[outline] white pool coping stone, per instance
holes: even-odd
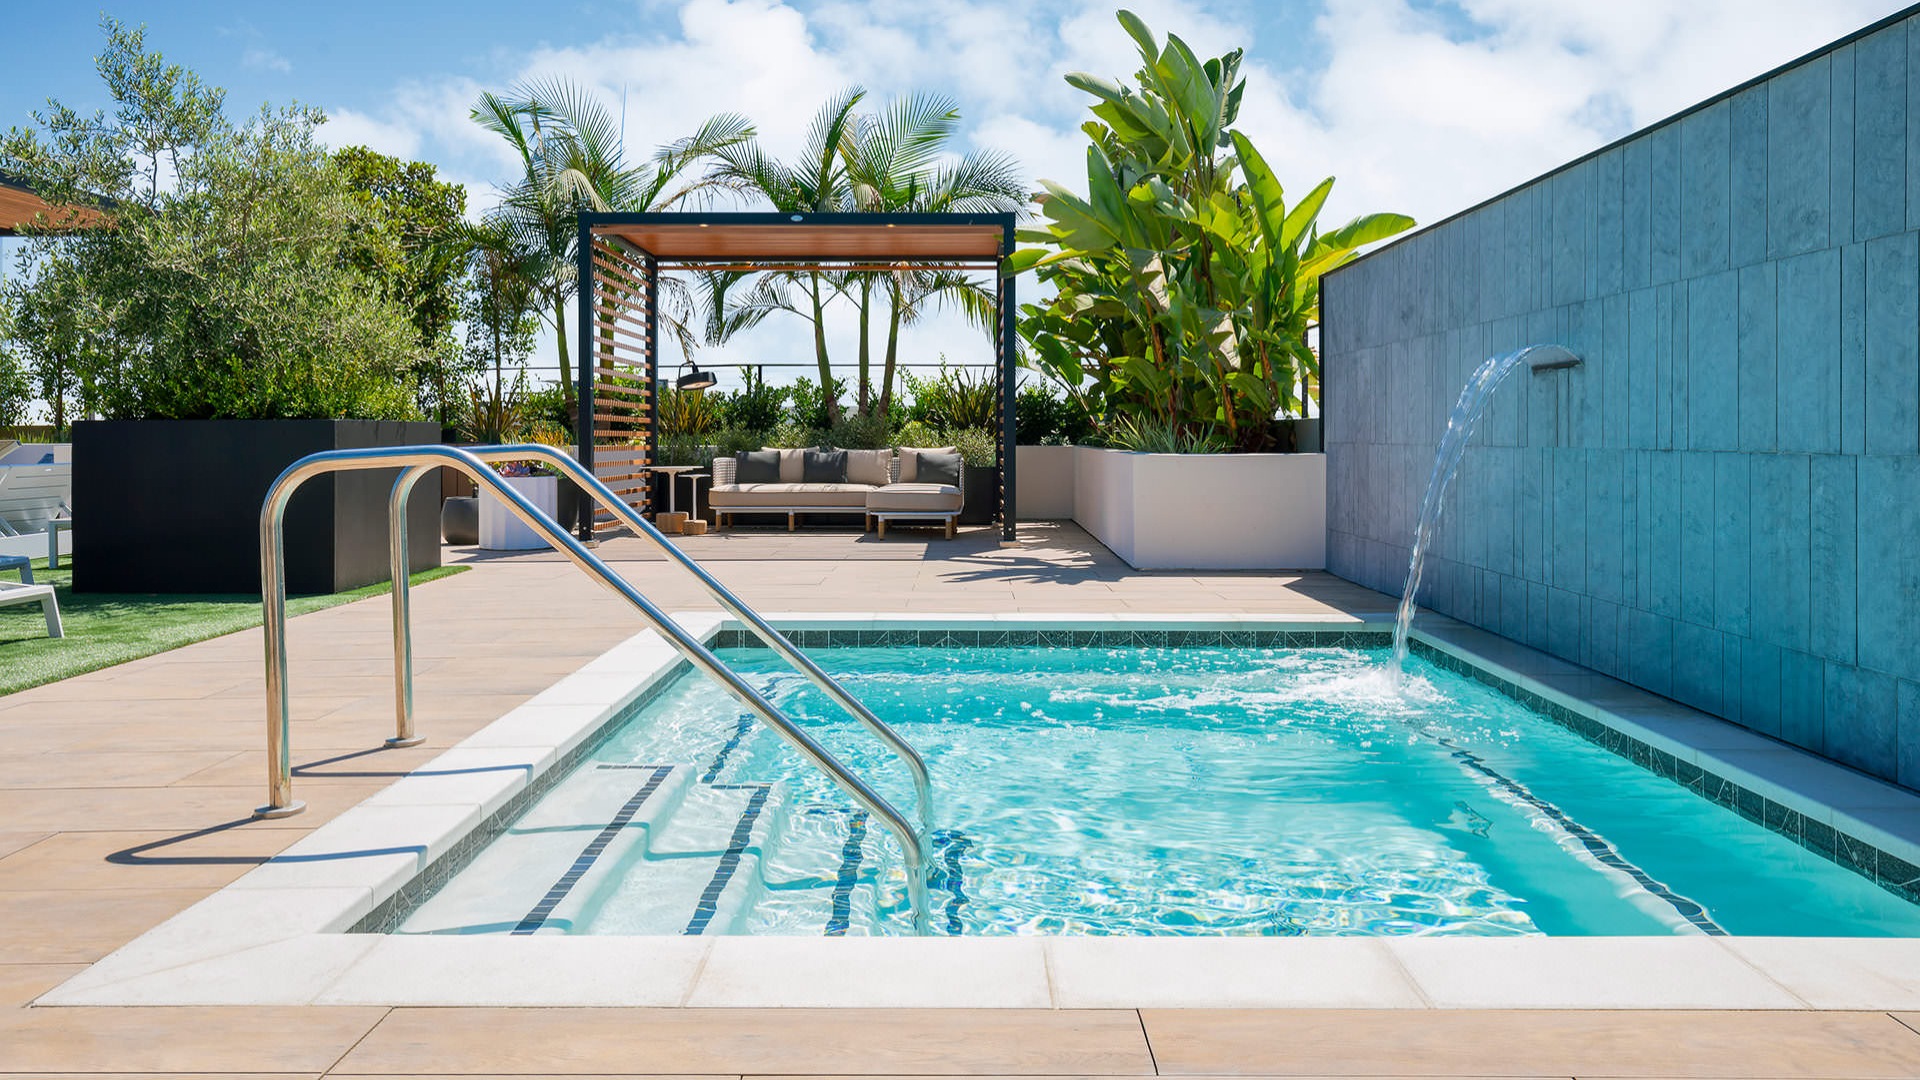
[[[312,832],[281,854],[77,974],[35,1002],[44,1006],[316,1004],[548,1006],[1104,1008],[1481,1008],[1920,1009],[1920,939],[1699,937],[1339,938],[1009,937],[973,938],[378,935],[345,932],[640,696],[677,672],[681,658],[663,639],[648,631],[618,645],[424,766]],[[1668,700],[1453,620],[1422,615],[1416,639],[1905,860],[1920,865],[1920,797]],[[795,614],[766,614],[782,630],[919,628],[1376,630],[1388,615],[1343,618],[1208,614]],[[675,616],[700,641],[737,624],[712,612]]]

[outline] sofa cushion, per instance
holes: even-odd
[[[803,482],[810,484],[838,484],[848,482],[847,452],[836,450],[806,450],[803,459]]]
[[[956,453],[958,448],[951,446],[932,448],[920,448],[904,447],[900,448],[901,465],[899,481],[903,483],[918,482],[918,456],[925,453]]]
[[[900,512],[905,513],[940,513],[957,512],[962,506],[962,495],[957,486],[926,483],[898,483],[870,490],[866,498],[866,510],[870,513]]]
[[[893,455],[890,449],[844,451],[847,456],[846,478],[848,482],[880,486],[888,484],[891,479],[890,473]]]
[[[788,507],[859,510],[865,507],[868,493],[874,489],[864,485],[801,483],[756,483],[713,486],[709,492],[708,505],[721,509],[749,509],[753,507]]]
[[[735,471],[734,482],[743,484],[779,482],[780,460],[778,451],[764,450],[760,451],[742,451],[735,455]]]
[[[804,483],[804,449],[762,448],[766,450],[770,450],[780,455],[780,473],[778,483]]]
[[[960,483],[961,459],[958,453],[924,452],[918,455],[917,472],[913,482],[953,486],[957,487]]]

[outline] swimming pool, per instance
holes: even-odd
[[[817,660],[925,754],[937,784],[932,887],[935,932],[954,935],[1551,936],[1718,934],[1796,936],[1920,936],[1920,907],[1784,836],[1601,748],[1484,684],[1415,658],[1403,686],[1386,676],[1383,649],[1344,644],[1299,646],[1101,644],[839,647],[811,650]],[[438,888],[388,918],[398,934],[856,935],[908,933],[904,877],[895,847],[848,800],[714,686],[690,673],[667,683],[540,793]],[[901,805],[911,805],[906,774],[875,742],[764,651],[727,647],[721,656]]]

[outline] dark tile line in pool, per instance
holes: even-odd
[[[1415,640],[1411,651],[1437,666],[1488,685],[1548,719],[1600,747],[1796,843],[1810,851],[1860,875],[1909,902],[1920,904],[1920,867],[1864,841],[1848,835],[1698,765],[1683,760],[1588,716],[1548,699],[1450,653]]]
[[[607,718],[589,735],[458,841],[450,849],[349,928],[348,933],[393,933],[420,906],[430,899],[531,806],[611,737],[634,713],[656,699],[689,666],[684,660],[675,662],[675,672],[658,679],[627,706]]]
[[[736,872],[751,840],[752,831],[772,790],[770,783],[712,784],[714,790],[746,790],[752,793],[737,823],[712,877],[703,891],[691,920],[683,932],[684,936],[697,936],[705,933],[718,911],[718,902]]]

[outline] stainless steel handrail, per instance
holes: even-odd
[[[465,449],[484,462],[538,459],[557,469],[605,505],[624,524],[690,574],[718,604],[900,757],[912,775],[922,830],[931,833],[934,813],[929,771],[921,755],[894,730],[744,602],[670,541],[600,480],[569,455],[551,446],[529,444]],[[396,688],[396,703],[404,712],[396,718],[398,737],[408,737],[412,731],[410,671],[396,666],[396,678],[408,684],[405,689]],[[392,528],[404,531],[404,515],[398,512],[414,480],[404,474],[395,486]],[[396,658],[411,649],[399,637],[404,631],[404,602],[397,585],[395,595]],[[394,551],[404,547],[404,532],[396,530]],[[393,580],[400,583],[407,576],[396,564]]]
[[[283,514],[292,495],[308,479],[331,472],[399,467],[404,470],[390,494],[390,510],[403,511],[412,485],[434,467],[454,467],[500,498],[515,515],[571,561],[635,607],[650,626],[694,666],[713,679],[829,777],[886,827],[902,846],[915,931],[924,934],[927,922],[925,840],[894,806],[776,708],[666,614],[470,452],[444,445],[322,451],[294,462],[276,479],[263,502],[260,530],[267,711],[268,803],[255,811],[256,817],[275,818],[301,813],[305,805],[293,799],[290,753],[290,706],[287,666]],[[393,553],[396,625],[404,626],[408,614],[406,552],[403,544]],[[403,679],[396,691],[397,712],[410,722],[410,679]],[[414,738],[409,724],[392,741]]]

